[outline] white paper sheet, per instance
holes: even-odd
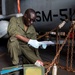
[[[54,42],[50,41],[40,41],[41,43],[45,43],[47,45],[51,45],[56,44]]]

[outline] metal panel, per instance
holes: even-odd
[[[36,11],[37,15],[36,21],[35,21],[34,25],[37,31],[48,31],[54,28],[60,23],[67,18],[69,18],[70,22],[71,21],[75,18],[75,15],[71,16],[74,12],[75,10],[75,0],[20,0],[21,4],[21,13],[24,13],[27,8],[32,8]],[[3,13],[3,14],[7,14],[7,15],[15,13],[17,13],[17,0],[2,0],[5,1],[5,6],[2,7],[4,12]],[[68,29],[71,23],[67,23],[63,29],[61,30],[66,31],[68,31],[65,29]]]

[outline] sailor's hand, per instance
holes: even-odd
[[[38,60],[33,64],[37,66],[39,66],[37,67],[43,66],[43,62],[39,60]]]
[[[35,48],[40,48],[38,47],[42,44],[36,40],[30,39],[28,42],[29,45]]]

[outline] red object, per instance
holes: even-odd
[[[73,34],[74,36],[75,34],[71,33],[70,32],[70,36],[69,36],[71,40],[73,38]]]

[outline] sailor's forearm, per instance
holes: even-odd
[[[15,37],[20,40],[24,41],[25,42],[29,42],[27,41],[31,40],[26,37],[24,37],[20,35],[16,35]]]

